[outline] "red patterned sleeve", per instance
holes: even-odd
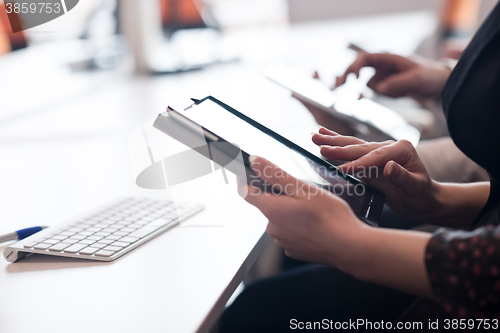
[[[436,300],[452,318],[477,318],[500,319],[500,226],[493,226],[489,225],[470,231],[454,231],[443,229],[436,231],[426,247],[426,266]]]

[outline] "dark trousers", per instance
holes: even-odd
[[[275,333],[300,331],[296,325],[300,322],[320,322],[326,319],[334,322],[346,322],[362,319],[373,322],[377,321],[394,322],[414,300],[415,296],[410,295],[387,288],[360,281],[331,267],[312,265],[307,265],[286,271],[280,275],[259,281],[247,287],[224,313],[220,322],[220,333],[263,333],[270,332]]]

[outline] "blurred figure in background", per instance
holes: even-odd
[[[441,56],[454,59],[458,59],[469,42],[478,23],[481,0],[446,0],[442,14],[440,32],[440,47],[437,49]]]
[[[27,47],[27,41],[25,36],[23,32],[13,33],[9,19],[7,15],[4,3],[0,3],[0,56],[11,51],[13,51]],[[12,15],[16,15],[14,12]]]

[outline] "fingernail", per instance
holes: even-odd
[[[394,167],[394,162],[390,162],[388,169],[388,175],[391,175],[392,172]]]
[[[313,136],[317,134],[318,133],[312,132],[311,131],[311,136]]]
[[[322,145],[318,147],[321,149],[326,148],[334,148],[334,147],[323,145]]]
[[[259,156],[255,155],[251,155],[250,157],[249,155],[249,160],[250,164],[253,164],[257,158]]]

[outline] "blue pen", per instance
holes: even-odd
[[[46,228],[48,228],[44,226],[36,226],[38,227],[33,227],[19,230],[2,236],[0,236],[0,243],[12,240],[21,240],[30,236]]]

